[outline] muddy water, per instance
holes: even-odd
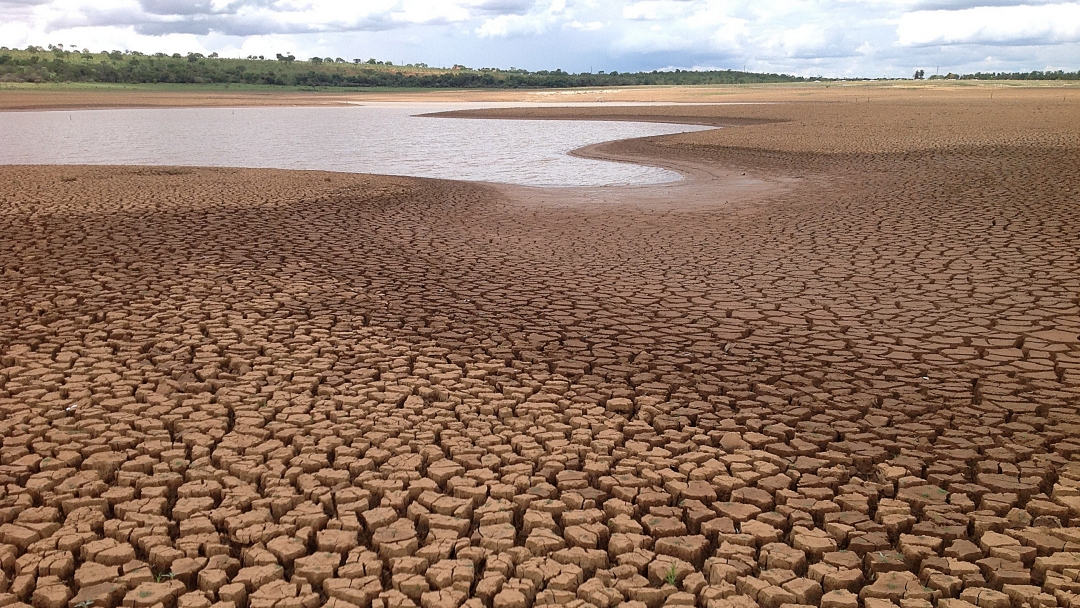
[[[327,108],[234,108],[134,109],[0,113],[0,164],[98,164],[214,166],[322,170],[400,175],[555,187],[654,184],[680,180],[679,174],[662,168],[578,158],[566,154],[573,149],[603,141],[693,131],[702,127],[651,123],[584,121],[485,120],[421,117],[416,114],[471,107],[465,104],[390,104]]]

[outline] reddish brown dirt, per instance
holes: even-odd
[[[1078,106],[1033,94],[996,105],[972,99],[900,99],[880,104],[809,103],[700,109],[711,120],[768,120],[757,125],[605,145],[587,152],[700,169],[692,182],[668,191],[552,192],[414,179],[261,170],[46,167],[0,167],[0,578],[0,605],[69,606],[313,606],[521,608],[552,603],[614,607],[776,608],[797,604],[836,608],[1014,608],[1074,605],[1080,561],[1080,170]]]
[[[233,107],[256,106],[314,106],[372,102],[457,102],[593,103],[602,102],[631,103],[820,102],[824,101],[849,103],[917,98],[1008,99],[1050,92],[1051,98],[1064,96],[1075,102],[1080,100],[1080,86],[1071,83],[1022,81],[1006,82],[894,81],[886,82],[811,83],[754,85],[644,87],[613,87],[558,90],[455,90],[377,91],[358,89],[303,90],[251,89],[139,85],[52,85],[0,84],[0,110],[48,110],[127,107]]]

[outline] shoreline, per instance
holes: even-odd
[[[0,85],[0,111],[69,110],[119,108],[190,107],[333,106],[362,102],[388,102],[400,101],[572,103],[640,102],[689,103],[742,102],[812,102],[863,103],[868,95],[879,100],[899,98],[913,94],[968,97],[995,94],[1006,97],[1021,95],[1026,91],[1059,90],[1080,100],[1080,83],[1052,81],[968,82],[922,82],[897,81],[885,83],[873,82],[683,86],[524,90],[442,89],[397,91],[338,90],[315,91],[297,90],[233,91],[220,87],[193,85],[188,89],[174,85],[156,87],[151,85],[69,86]]]
[[[671,135],[615,140],[590,145],[571,151],[569,155],[587,159],[626,163],[658,167],[678,173],[682,177],[678,181],[655,184],[584,187],[537,187],[483,182],[504,192],[511,198],[524,204],[545,205],[579,208],[603,208],[613,206],[640,206],[652,209],[683,210],[689,211],[720,207],[735,208],[738,204],[754,202],[783,192],[798,184],[803,179],[774,174],[750,176],[744,171],[712,166],[708,164],[618,153],[618,144],[635,140],[671,137]]]
[[[721,175],[726,181],[722,195],[731,198],[759,196],[768,189],[762,180],[738,179],[739,174],[684,161],[668,161],[635,155],[626,155],[604,149],[606,145],[622,141],[616,139],[588,145],[566,152],[571,157],[654,167],[671,170],[679,176],[676,181],[641,185],[628,184],[597,187],[565,186],[524,186],[479,180],[464,180],[502,188],[533,200],[569,199],[575,197],[593,202],[635,201],[657,203],[676,192],[683,198],[700,199],[700,190],[704,185],[717,186]],[[780,120],[730,118],[717,120],[707,116],[679,116],[668,111],[675,106],[656,104],[625,104],[618,102],[612,105],[600,106],[590,104],[574,107],[556,106],[561,110],[568,110],[570,114],[559,119],[566,120],[579,119],[572,113],[585,108],[622,108],[626,110],[623,114],[602,116],[599,120],[616,121],[632,121],[714,127],[730,127],[747,124],[769,124]],[[493,108],[460,109],[460,104],[457,109],[422,113],[416,117],[440,118],[444,117],[485,118],[484,112]],[[648,108],[653,111],[665,112],[664,116],[634,115],[631,110],[635,108]],[[493,110],[526,111],[542,106],[500,106]],[[689,107],[719,107],[712,104],[685,104]],[[108,163],[94,163],[94,166],[109,166]],[[581,116],[582,120],[589,120],[590,116]],[[46,111],[63,112],[59,109]],[[380,173],[359,173],[375,175]],[[372,102],[384,104],[391,102]],[[431,109],[431,103],[425,109]]]
[[[749,85],[742,87],[674,87],[601,91],[612,96],[647,94],[644,98],[621,99],[607,104],[578,99],[586,103],[555,106],[502,107],[432,112],[418,116],[487,119],[598,120],[656,122],[717,127],[725,132],[709,131],[603,142],[568,152],[571,156],[660,167],[678,172],[683,180],[651,186],[617,186],[601,188],[554,187],[531,188],[498,183],[478,182],[516,192],[526,200],[565,203],[573,200],[605,204],[634,202],[662,205],[665,197],[678,196],[680,200],[756,200],[789,188],[806,178],[805,170],[772,166],[768,170],[738,161],[732,167],[722,168],[712,159],[695,158],[695,153],[686,154],[679,146],[696,139],[690,149],[716,149],[715,142],[733,138],[733,145],[724,145],[729,151],[754,150],[783,153],[794,152],[782,133],[809,125],[793,123],[792,114],[815,108],[826,111],[835,122],[848,112],[864,112],[876,106],[872,101],[865,104],[819,86]],[[1063,109],[1073,107],[1068,96],[1073,87],[1047,85],[994,87],[994,83],[975,83],[956,86],[938,84],[922,87],[865,84],[850,88],[882,95],[882,104],[939,103],[951,107],[969,104],[989,109],[1034,96],[1053,104],[1053,91],[1064,91]],[[224,98],[186,95],[156,97],[155,102],[165,104],[139,107],[252,107],[286,104],[290,107],[335,107],[358,103],[354,98],[341,94],[263,93],[242,97],[248,105],[214,105]],[[463,102],[491,98],[491,103],[515,102],[532,103],[536,95],[555,96],[559,91],[432,91],[421,93],[376,93],[362,98],[370,103]],[[700,96],[719,91],[729,95],[734,88],[742,101],[732,103],[691,101],[669,103],[654,101],[659,97]],[[876,150],[842,150],[830,145],[811,150],[817,154],[882,153]],[[1003,88],[1017,98],[1012,102],[999,94],[997,104],[983,94],[988,88]],[[913,143],[912,151],[942,144],[928,140]],[[925,101],[918,93],[932,91],[938,98]],[[829,170],[820,166],[810,173],[820,177]],[[813,100],[790,98],[813,91]],[[817,141],[829,141],[829,137],[818,128]],[[0,88],[0,112],[4,107],[4,91]],[[892,134],[910,137],[910,132],[898,133],[895,126]],[[562,91],[585,95],[586,91]],[[645,102],[649,105],[619,105]]]

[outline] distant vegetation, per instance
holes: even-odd
[[[229,84],[310,87],[470,88],[553,88],[652,85],[748,84],[829,81],[837,79],[799,77],[782,74],[765,74],[731,70],[699,71],[676,70],[628,73],[606,72],[572,74],[561,70],[530,72],[522,69],[472,68],[456,65],[451,68],[433,68],[423,64],[396,65],[388,61],[314,57],[303,62],[294,56],[278,54],[274,57],[252,56],[245,59],[220,58],[216,53],[207,56],[197,53],[167,55],[116,51],[95,53],[70,49],[58,45],[45,48],[32,46],[25,49],[0,48],[0,82],[60,83],[187,84]],[[1080,80],[1080,72],[1035,72],[1024,73],[989,73],[934,75],[928,80]],[[921,81],[926,73],[919,69],[913,78]]]
[[[734,71],[661,71],[633,73],[605,72],[572,74],[560,70],[531,72],[519,69],[471,68],[456,66],[449,69],[431,68],[424,64],[397,65],[374,59],[313,58],[303,62],[290,55],[233,59],[195,53],[184,55],[148,54],[116,51],[95,53],[67,50],[57,45],[47,48],[33,47],[20,50],[0,47],[0,82],[85,82],[141,84],[176,83],[197,83],[329,87],[472,88],[555,88],[605,86],[776,83],[816,80],[779,74],[762,74]]]
[[[993,73],[984,73],[980,72],[972,74],[962,74],[964,75],[951,74],[944,76],[931,76],[929,80],[944,79],[975,80],[1070,80],[1068,81],[1080,80],[1080,71],[1074,72],[1066,72],[1060,70],[1046,72],[1040,71],[1007,73],[1003,72]]]

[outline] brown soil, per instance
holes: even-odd
[[[309,91],[251,90],[141,86],[106,85],[98,88],[88,85],[0,85],[0,110],[43,110],[136,107],[233,107],[256,106],[316,106],[371,102],[482,102],[567,103],[716,103],[832,101],[849,103],[928,97],[935,98],[1013,98],[1048,91],[1059,98],[1063,95],[1075,102],[1080,100],[1080,85],[1069,83],[1029,82],[907,82],[812,83],[723,86],[626,87],[555,90],[448,90],[400,91],[341,90]]]
[[[871,104],[830,101],[773,105],[633,109],[659,120],[678,113],[740,127],[601,145],[584,154],[646,159],[692,172],[693,180],[670,188],[544,191],[405,178],[261,170],[86,167],[3,167],[0,179],[0,606],[306,606],[523,608],[552,603],[614,607],[776,608],[797,604],[836,608],[1009,608],[1073,605],[1080,585],[1080,174],[1080,105],[1047,88],[1000,99],[903,96]],[[579,109],[578,117],[629,110]]]

